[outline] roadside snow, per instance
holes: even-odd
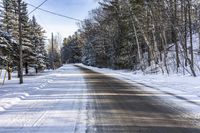
[[[21,85],[19,84],[19,80],[16,75],[18,74],[14,73],[13,72],[12,79],[13,80],[9,81],[8,82],[7,77],[4,85],[2,85],[4,76],[5,75],[5,71],[3,71],[0,78],[0,112],[4,111],[9,108],[11,107],[23,99],[24,99],[29,96],[34,91],[41,88],[45,87],[50,80],[50,79],[48,76],[48,74],[40,74],[37,76],[24,76],[24,81],[25,83]]]
[[[47,72],[39,74],[36,76],[25,76],[25,82],[22,86],[18,84],[18,79],[14,78],[12,81],[6,82],[5,86],[1,86],[0,89],[2,92],[0,95],[0,100],[5,101],[2,103],[0,103],[0,107],[4,110],[2,114],[0,110],[0,133],[51,133],[63,133],[86,132],[87,110],[87,96],[81,94],[87,93],[87,86],[84,79],[83,74],[80,69],[72,65],[66,65],[61,68],[51,72]],[[24,95],[24,99],[20,100],[20,95]],[[18,103],[10,103],[15,100]],[[10,106],[5,108],[8,104]]]

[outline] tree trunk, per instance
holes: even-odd
[[[156,34],[155,27],[154,23],[152,24],[153,28],[152,26],[152,32],[154,45],[154,49],[153,53],[156,65],[157,64],[159,63],[158,58],[159,53],[157,40],[156,39],[155,32]]]
[[[198,5],[198,26],[197,24],[198,30],[199,42],[199,48],[198,52],[200,53],[200,11],[199,7],[200,9],[200,5]]]
[[[11,80],[11,70],[10,65],[6,66],[9,68],[7,68],[8,76],[8,80]]]
[[[178,72],[178,70],[180,66],[179,52],[179,48],[178,44],[176,28],[178,24],[177,23],[177,0],[174,0],[174,3],[171,3],[171,8],[173,13],[171,14],[173,14],[172,17],[172,41],[175,45],[176,60],[177,74]]]
[[[187,20],[188,22],[187,17],[187,6],[186,2],[184,2],[185,10],[184,9],[185,22],[185,26],[184,39],[184,45],[185,51],[184,49],[185,53],[185,65],[187,68],[188,63],[187,60],[188,62],[188,57],[187,44]]]
[[[36,66],[35,69],[36,75],[38,72],[38,68]]]
[[[139,40],[136,27],[134,21],[133,14],[132,16],[133,12],[133,11],[130,5],[128,4],[127,4],[129,8],[130,16],[131,18],[131,22],[133,30],[134,33],[137,46],[137,51],[140,65],[140,68],[143,72],[143,67],[144,63],[143,62],[141,50],[139,42]]]
[[[188,0],[188,10],[189,24],[190,38],[190,48],[191,60],[190,65],[193,76],[197,76],[196,75],[194,68],[194,60],[193,45],[193,41],[192,34],[193,36],[192,30],[192,26],[191,11],[191,2],[192,1]]]
[[[26,75],[29,73],[28,68],[28,63],[26,61],[25,66],[25,71]]]
[[[169,73],[169,72],[167,64],[167,56],[168,52],[167,54],[167,47],[166,49],[167,45],[166,37],[165,30],[161,32],[163,33],[160,35],[162,39],[163,43],[162,43],[164,51],[163,54],[164,52],[163,58],[164,66],[167,73],[168,75]]]
[[[153,54],[153,50],[152,46],[151,46],[147,36],[144,31],[140,25],[140,23],[137,17],[133,14],[134,19],[138,25],[139,27],[139,29],[143,36],[145,42],[148,48],[148,62],[149,66],[151,66],[151,62],[152,56],[154,60]]]

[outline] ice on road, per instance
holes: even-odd
[[[30,90],[31,93],[11,107],[0,113],[0,133],[199,133],[200,131],[199,119],[195,118],[189,116],[185,117],[185,112],[174,105],[167,102],[165,104],[164,100],[160,100],[161,95],[165,99],[167,99],[168,95],[156,94],[152,91],[145,91],[134,85],[90,70],[82,67],[71,65],[66,65],[61,68],[47,75],[48,77],[48,82],[42,87],[36,89]]]

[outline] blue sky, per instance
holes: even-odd
[[[87,18],[88,14],[88,10],[89,11],[97,7],[98,5],[99,4],[95,1],[97,0],[48,0],[45,4],[40,7],[42,8],[51,11],[68,16],[83,20],[83,19]],[[45,36],[50,37],[52,32],[56,33],[60,33],[63,38],[73,34],[78,28],[78,27],[76,23],[78,22],[76,21],[64,18],[57,16],[52,15],[48,13],[38,10],[37,10],[31,14],[32,15],[30,16],[35,15],[38,22],[45,30],[47,32]],[[25,2],[29,3],[36,6],[40,5],[44,0],[25,0]],[[28,6],[28,10],[30,11],[33,10],[33,7]]]

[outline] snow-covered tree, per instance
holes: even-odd
[[[5,32],[1,30],[0,31],[0,66],[5,66],[7,61],[7,56],[8,58],[7,53],[9,53],[10,52],[11,44],[10,45],[11,41],[10,36]]]
[[[8,67],[6,68],[8,68],[12,66],[13,61],[15,61],[16,57],[18,52],[16,48],[17,46],[16,40],[17,36],[17,24],[16,9],[16,0],[3,0],[1,7],[1,17],[0,21],[1,21],[0,25],[1,29],[1,48],[0,50],[3,55],[4,63],[3,65]],[[8,77],[10,80],[11,76],[10,71],[8,71]]]
[[[34,20],[30,20],[28,15],[27,4],[22,0],[20,2],[20,6],[18,5],[20,1],[16,0],[2,0],[2,2],[0,2],[0,57],[1,63],[0,65],[7,66],[7,68],[17,66],[18,68],[18,77],[19,75],[20,66],[19,62],[20,58],[19,52],[20,54],[20,47],[19,43],[21,38],[22,41],[23,64],[27,74],[29,66],[38,66],[39,69],[44,69],[46,66],[47,53],[45,49],[45,41],[44,32],[41,26],[36,22],[35,18],[32,19]],[[21,22],[21,37],[20,36],[20,29],[19,25]],[[19,9],[21,14],[19,16]]]
[[[33,46],[34,53],[36,53],[35,57],[36,59],[35,64],[36,70],[37,72],[37,68],[41,70],[45,69],[46,67],[46,57],[47,53],[45,49],[45,38],[44,34],[45,32],[42,27],[38,24],[35,17],[33,16],[32,20],[30,20],[31,30],[30,32],[31,36],[31,42],[34,47]]]
[[[65,63],[80,63],[81,61],[81,50],[80,35],[76,32],[74,36],[71,37],[71,36],[67,38],[65,38],[63,42],[63,46],[61,50],[62,58],[62,62]]]
[[[21,11],[21,17],[22,21],[21,19],[22,27],[22,38],[23,54],[23,62],[25,67],[25,71],[27,75],[28,73],[28,69],[29,65],[31,65],[35,63],[36,59],[36,54],[34,50],[34,46],[31,42],[31,25],[29,21],[27,6],[28,5],[24,2],[22,2]]]

